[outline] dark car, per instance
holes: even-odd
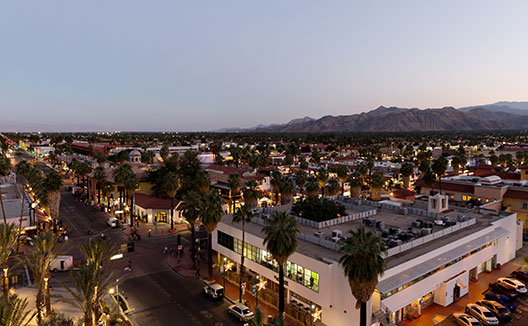
[[[507,296],[495,293],[485,293],[485,299],[488,300],[495,301],[501,304],[506,307],[509,311],[513,312],[516,310],[516,306],[513,303]]]
[[[495,282],[497,283],[490,283],[489,285],[489,289],[496,293],[498,293],[507,296],[512,299],[517,297],[519,295],[518,294],[517,290],[513,287],[509,285],[503,283],[499,283]]]
[[[512,319],[511,312],[503,305],[495,301],[489,300],[481,300],[476,302],[476,304],[482,306],[486,308],[490,311],[498,318],[500,322],[508,322]]]
[[[517,279],[526,283],[528,283],[528,272],[526,271],[514,271],[513,273],[512,271],[512,276]]]

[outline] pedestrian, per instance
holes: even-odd
[[[164,248],[164,254],[167,254],[168,253],[168,249],[166,245]]]

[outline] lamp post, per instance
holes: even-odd
[[[120,300],[119,295],[119,279],[116,279],[116,299],[118,306],[120,306],[119,301]]]
[[[260,280],[260,276],[258,274],[256,277],[258,282],[255,286],[256,305],[255,308],[256,310],[258,307],[258,295],[259,291],[265,289],[265,288],[267,281],[265,280]]]
[[[223,259],[223,281],[224,293],[225,291],[225,285],[226,281],[225,277],[226,271],[226,263],[227,259],[225,256]]]
[[[314,304],[313,305],[310,301],[310,326],[314,325],[313,324],[313,312],[315,307]]]

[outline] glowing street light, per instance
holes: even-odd
[[[254,285],[254,290],[256,298],[256,304],[255,309],[259,308],[258,307],[258,295],[259,291],[265,289],[266,287],[267,281],[265,280],[260,280],[260,276],[258,275],[256,275],[256,276],[258,283]]]

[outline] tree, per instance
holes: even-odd
[[[338,180],[334,178],[330,179],[329,180],[327,186],[328,193],[330,196],[334,196],[338,194],[340,190],[341,187],[340,184]]]
[[[300,232],[298,222],[291,216],[287,212],[274,212],[270,218],[266,220],[266,224],[262,230],[265,236],[264,241],[265,248],[272,256],[278,264],[279,280],[279,307],[278,305],[279,315],[284,315],[284,266],[289,256],[296,251],[298,244],[297,234]]]
[[[188,192],[193,191],[201,194],[205,194],[209,189],[210,184],[208,175],[206,171],[202,169],[200,162],[197,157],[196,153],[191,151],[187,151],[183,156],[180,161],[179,169],[177,171],[179,179],[180,186],[178,193],[182,196]]]
[[[9,175],[12,169],[12,165],[10,160],[5,156],[3,154],[1,155],[0,156],[0,178],[5,177]],[[5,211],[2,194],[1,187],[0,188],[0,203],[3,215],[4,224],[7,224],[6,214]]]
[[[14,224],[8,224],[4,223],[0,225],[0,265],[3,271],[9,268],[8,260],[16,246],[18,235],[18,231]],[[9,285],[8,278],[6,274],[2,273],[2,277],[3,295],[6,296],[8,295]]]
[[[448,162],[443,156],[441,156],[438,158],[432,163],[431,168],[432,171],[438,179],[439,183],[439,187],[440,193],[441,195],[441,178],[442,176],[445,172],[447,170]]]
[[[279,191],[281,195],[281,205],[285,205],[290,203],[295,193],[295,185],[293,181],[289,178],[282,178],[281,182],[279,184]]]
[[[27,299],[20,299],[15,295],[9,296],[5,295],[0,298],[0,325],[13,326],[24,326],[29,325],[33,318],[35,314],[30,312],[27,308],[28,304]]]
[[[347,180],[349,176],[349,171],[347,167],[343,165],[340,165],[337,169],[337,176],[341,184],[341,195],[344,195],[344,184]]]
[[[56,225],[56,222],[59,218],[60,206],[61,196],[60,192],[63,185],[62,177],[55,171],[51,171],[46,177],[44,181],[45,188],[47,193],[47,198],[50,210],[50,216],[52,217],[54,225]]]
[[[228,175],[228,180],[227,184],[230,190],[230,198],[232,207],[231,212],[232,213],[236,212],[235,211],[235,195],[237,195],[239,191],[239,189],[241,185],[241,180],[239,175],[235,173]]]
[[[46,315],[51,314],[50,285],[50,269],[51,261],[61,253],[63,252],[64,244],[58,245],[58,236],[50,231],[46,231],[48,232],[40,233],[35,242],[35,246],[33,251],[29,257],[26,257],[26,263],[31,269],[33,276],[35,285],[37,289],[36,300],[35,302],[37,311],[37,320],[40,325],[42,318],[42,312],[45,306]]]
[[[272,191],[275,195],[275,203],[277,203],[278,205],[279,199],[279,186],[282,180],[282,174],[278,171],[272,171],[271,174],[271,178],[270,183],[272,190]]]
[[[204,196],[201,216],[203,225],[208,233],[208,268],[209,280],[212,280],[213,274],[212,257],[213,259],[212,250],[212,233],[216,228],[221,219],[223,214],[222,207],[222,201],[217,191],[215,190],[211,190]]]
[[[93,178],[96,182],[96,186],[98,193],[98,203],[100,203],[101,199],[101,187],[103,183],[106,179],[106,174],[104,168],[100,166],[99,166],[94,169],[94,173]]]
[[[164,161],[169,157],[170,153],[169,149],[167,145],[163,145],[160,150],[160,155],[163,161]]]
[[[298,187],[300,192],[302,192],[306,183],[307,179],[306,173],[304,170],[300,170],[296,172],[295,177],[295,183],[297,187]]]
[[[178,181],[178,176],[175,172],[169,171],[170,172],[166,173],[161,182],[161,186],[163,191],[171,200],[171,202],[174,198],[177,192],[179,186]],[[172,205],[171,206],[171,229],[175,228],[174,227],[174,221]]]
[[[125,163],[126,164],[121,164],[117,169],[113,171],[113,176],[115,183],[117,186],[120,192],[120,208],[123,210],[125,186],[125,183],[129,182],[128,180],[130,179],[130,175],[134,173],[131,166],[130,165]]]
[[[133,227],[134,223],[134,198],[136,190],[139,186],[139,184],[137,180],[136,174],[132,172],[127,175],[125,180],[124,181],[123,186],[127,193],[127,203],[128,201],[128,196],[130,195],[131,204],[130,205],[130,226]]]
[[[413,174],[414,170],[414,166],[412,163],[408,162],[404,162],[401,167],[400,169],[400,173],[402,176],[403,180],[404,188],[409,188],[410,184],[410,176]]]
[[[260,192],[257,188],[258,186],[255,180],[248,180],[250,181],[246,182],[246,187],[243,191],[243,195],[245,204],[250,208],[254,208],[258,206],[258,201],[260,196]]]
[[[377,201],[381,200],[381,189],[385,183],[385,178],[383,172],[379,171],[373,174],[371,180],[371,199]]]
[[[216,161],[216,157],[218,157],[222,148],[222,142],[218,141],[215,141],[209,144],[209,148],[213,154]]]
[[[320,187],[318,182],[317,182],[316,178],[312,177],[309,177],[306,182],[305,188],[308,197],[315,197],[318,195]]]
[[[385,263],[382,254],[386,253],[386,249],[381,238],[376,235],[373,231],[366,231],[363,224],[358,229],[349,231],[349,236],[342,241],[343,246],[340,251],[343,255],[340,259],[340,263],[344,270],[344,274],[348,279],[350,288],[353,295],[356,299],[356,309],[360,308],[360,326],[366,326],[367,320],[367,308],[366,304],[370,299],[375,289],[378,282],[378,278],[384,273],[385,267]]]
[[[322,168],[320,168],[317,174],[317,181],[319,184],[322,192],[322,196],[324,197],[325,191],[325,187],[329,177],[328,175],[328,171],[326,169]]]
[[[361,191],[361,187],[363,184],[363,179],[360,173],[356,170],[351,175],[349,179],[350,193],[351,197],[358,198],[360,198]]]
[[[459,174],[459,171],[460,167],[464,167],[467,163],[467,161],[465,157],[458,153],[452,158],[451,165],[455,174]]]
[[[17,172],[22,178],[22,192],[24,195],[25,191],[26,180],[28,176],[32,166],[25,160],[21,160],[17,165]],[[18,229],[20,230],[22,229],[22,225],[24,208],[25,197],[23,194],[21,197],[21,212],[19,220],[19,224]],[[18,252],[20,243],[20,237],[18,238],[16,251]]]
[[[254,215],[250,207],[246,203],[239,208],[237,210],[233,216],[232,223],[242,223],[242,248],[245,248],[245,223],[250,222]],[[239,302],[242,302],[242,285],[244,273],[244,259],[245,261],[244,249],[242,249],[241,256],[240,278],[239,281]]]
[[[148,150],[141,153],[141,162],[147,164],[151,164],[153,159],[154,159],[155,155],[156,154],[152,151],[148,151]]]
[[[195,251],[195,224],[200,217],[202,208],[201,195],[194,191],[186,193],[183,197],[184,204],[183,205],[183,215],[191,227],[191,254],[192,258],[193,268],[196,268]]]

